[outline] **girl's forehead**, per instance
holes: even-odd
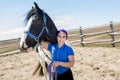
[[[66,35],[64,32],[60,31],[58,35]]]

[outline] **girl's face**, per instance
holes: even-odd
[[[61,31],[61,32],[58,33],[57,37],[58,45],[62,46],[65,42],[67,38],[65,33]]]

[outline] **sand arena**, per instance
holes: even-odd
[[[74,76],[75,80],[120,80],[120,48],[114,48],[96,47],[74,47],[73,45],[73,47],[75,54],[75,64],[73,68],[72,69]],[[23,53],[17,54],[6,56],[1,56],[0,59],[0,80],[41,80],[44,78],[42,77],[37,76],[39,75],[32,76],[32,72],[33,72],[38,61],[38,57],[34,51],[27,53]]]

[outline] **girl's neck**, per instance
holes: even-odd
[[[58,47],[60,48],[65,44],[58,44]]]

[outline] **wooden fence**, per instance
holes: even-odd
[[[69,44],[74,45],[74,43],[77,43],[78,46],[78,43],[82,44],[80,45],[84,47],[86,44],[92,44],[96,43],[97,44],[101,44],[99,43],[104,44],[105,43],[110,44],[114,47],[116,47],[116,45],[115,44],[119,42],[120,42],[120,37],[119,39],[115,39],[115,36],[118,35],[120,36],[120,32],[117,31],[117,33],[114,29],[114,26],[112,21],[111,21],[109,26],[110,28],[110,30],[99,32],[84,34],[83,33],[84,29],[83,31],[81,26],[79,30],[79,33],[71,34],[73,35],[68,35],[68,37],[73,37],[78,36],[79,38],[77,41],[76,39],[71,41],[72,40],[69,40]],[[91,40],[87,41],[85,40],[86,36],[88,39],[88,37],[92,37],[96,36],[105,35],[105,34],[109,34],[107,35],[110,36],[110,39],[106,39],[96,40],[93,41],[93,39],[90,41]]]

